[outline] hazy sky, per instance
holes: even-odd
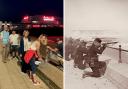
[[[127,35],[126,32],[128,29],[128,0],[65,0],[65,20],[66,32],[68,32],[70,30],[115,30],[121,33],[119,34],[121,35]]]

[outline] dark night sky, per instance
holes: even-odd
[[[63,0],[0,0],[0,20],[4,21],[8,21],[17,22],[21,21],[21,18],[26,15],[38,15],[42,14],[49,15],[55,15],[61,17],[63,17]]]

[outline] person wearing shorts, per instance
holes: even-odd
[[[15,33],[17,32],[13,30],[12,33],[9,38],[10,39],[11,49],[12,57],[15,58],[15,57],[18,58],[18,54],[19,46],[19,35]]]

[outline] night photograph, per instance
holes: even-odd
[[[0,53],[0,65],[1,69],[0,76],[0,89],[63,89],[63,19],[64,21],[63,14],[63,0],[0,0]]]

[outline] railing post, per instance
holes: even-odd
[[[118,63],[122,63],[121,56],[121,45],[119,45],[119,59]]]

